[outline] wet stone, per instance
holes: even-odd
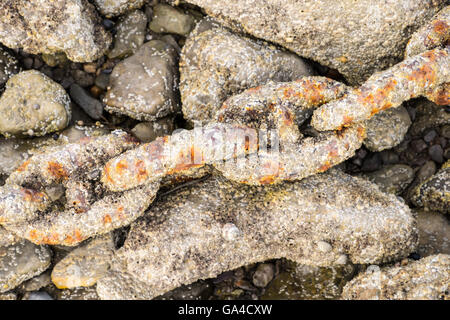
[[[419,153],[427,149],[428,147],[424,140],[420,139],[415,140],[411,141],[410,145],[413,150],[418,153]]]
[[[261,296],[261,300],[271,300],[286,299],[290,300],[333,299],[339,299],[343,286],[350,280],[354,273],[354,267],[350,264],[346,264],[342,266],[330,267],[317,267],[298,264],[288,261],[286,269],[277,276],[275,278],[266,289],[265,293]]]
[[[117,31],[114,37],[114,46],[111,51],[108,52],[108,57],[112,59],[115,58],[122,58],[127,57],[135,53],[140,47],[144,43],[147,24],[147,17],[141,10],[135,10],[121,17],[116,27]]]
[[[42,54],[42,59],[47,65],[51,67],[62,66],[68,62],[67,56],[62,52],[58,52],[60,53],[50,54]]]
[[[430,212],[419,210],[417,213],[417,222],[419,233],[419,242],[417,252],[422,258],[430,255],[442,253],[445,254],[450,254],[450,222],[446,216],[436,212]]]
[[[450,112],[448,112],[441,106],[437,105],[430,101],[426,99],[418,99],[410,103],[416,107],[417,117],[411,127],[410,133],[415,136],[420,135],[430,128],[436,128],[442,125],[450,124]]]
[[[111,42],[111,38],[101,25],[101,21],[93,5],[87,1],[73,0],[58,1],[38,0],[5,0],[0,4],[0,42],[10,48],[22,48],[26,52],[34,54],[55,54],[63,51],[70,60],[81,62],[94,61],[103,55]]]
[[[69,123],[71,116],[70,103],[70,99],[63,87],[38,71],[31,70],[22,72],[10,78],[6,85],[5,91],[0,98],[0,112],[3,116],[0,119],[0,133],[7,137],[14,136],[39,136],[64,129]]]
[[[8,81],[9,78],[20,71],[20,68],[18,62],[13,55],[12,55],[0,46],[0,89],[3,88],[4,84]]]
[[[111,235],[107,233],[107,235],[93,239],[88,244],[82,245],[72,251],[54,266],[51,276],[51,280],[55,284],[57,288],[62,289],[93,286],[97,281],[105,275],[109,267],[109,264],[114,246]]]
[[[94,76],[82,70],[78,70],[77,68],[77,70],[73,70],[72,75],[73,78],[76,83],[82,87],[86,87],[91,86],[94,82]]]
[[[102,103],[98,100],[92,97],[80,86],[76,84],[72,84],[70,87],[70,95],[74,102],[78,104],[91,118],[96,120],[101,119],[103,111],[103,107]]]
[[[171,46],[160,40],[153,40],[146,43],[132,56],[124,60],[115,66],[110,78],[108,90],[104,99],[107,111],[126,115],[139,120],[153,121],[173,113],[179,108],[175,94],[175,89],[178,77],[176,66],[177,56],[175,49]]]
[[[47,292],[43,291],[36,291],[32,292],[26,293],[22,299],[23,300],[54,300]]]
[[[108,74],[101,72],[95,79],[95,85],[98,87],[103,90],[106,90],[108,86],[109,82],[109,74]]]
[[[257,269],[253,275],[252,280],[253,284],[257,287],[263,288],[267,286],[272,280],[274,276],[275,268],[273,264],[265,263],[258,265]]]
[[[186,37],[193,28],[195,24],[195,19],[191,15],[183,13],[180,9],[164,4],[157,4],[153,9],[153,17],[149,25],[150,30],[157,33],[171,33],[181,35]]]
[[[0,247],[0,293],[13,289],[26,280],[40,274],[50,266],[51,258],[51,250],[45,246],[37,246],[27,241],[22,241],[14,245],[7,247]]]
[[[130,10],[140,8],[147,0],[93,0],[101,14],[107,17],[111,17],[120,15]]]
[[[426,210],[437,211],[444,213],[450,213],[450,161],[447,161],[438,172],[417,187],[416,187],[411,200],[417,206],[425,208]]]
[[[20,287],[24,290],[28,292],[37,291],[47,286],[51,283],[51,279],[50,274],[51,274],[50,270],[47,271],[23,283]]]
[[[131,131],[135,137],[137,137],[140,141],[145,143],[150,142],[161,136],[170,135],[173,131],[175,127],[174,124],[173,118],[167,117],[151,122],[142,122],[136,125]]]
[[[444,158],[443,155],[444,151],[442,147],[440,145],[436,144],[437,145],[434,145],[429,148],[428,153],[433,161],[434,161],[440,164],[444,162]]]
[[[368,270],[354,278],[343,288],[342,299],[385,300],[444,300],[449,299],[449,294],[450,274],[448,271],[450,267],[450,255],[441,254],[431,256],[415,261],[409,263],[405,266],[400,266],[388,267],[372,271]]]
[[[376,152],[392,148],[399,144],[404,138],[411,124],[411,120],[407,111],[402,105],[400,107],[389,109],[379,113],[369,120],[368,119],[366,129],[367,137],[364,141],[364,145],[370,150]]]
[[[395,165],[388,165],[377,171],[369,173],[365,175],[368,179],[378,185],[382,191],[399,195],[403,192],[414,179],[414,170],[410,167],[406,165],[400,164]]]

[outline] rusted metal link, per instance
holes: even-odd
[[[322,133],[317,137],[300,140],[299,124],[306,120],[313,109],[321,104],[341,96],[347,92],[347,86],[333,80],[321,77],[308,77],[294,82],[284,83],[271,83],[247,90],[240,94],[227,100],[217,115],[218,123],[210,124],[202,128],[195,128],[190,131],[184,130],[173,135],[164,137],[125,153],[109,161],[106,165],[102,174],[102,181],[109,190],[122,191],[175,174],[191,175],[206,165],[211,165],[230,179],[249,184],[268,184],[288,180],[300,179],[325,170],[350,158],[361,145],[365,135],[364,126],[356,126],[343,131]],[[276,131],[270,138],[267,130]],[[274,136],[279,139],[274,145]]]
[[[421,53],[427,50],[432,49],[438,46],[443,45],[449,45],[450,37],[450,6],[446,6],[437,14],[433,17],[430,23],[416,31],[413,35],[409,41],[405,50],[405,58],[407,58]]]
[[[0,224],[7,230],[22,238],[27,239],[37,244],[56,244],[73,246],[90,237],[107,232],[130,223],[143,213],[156,195],[159,184],[148,184],[120,195],[105,191],[99,180],[101,169],[107,160],[127,150],[137,146],[137,142],[129,135],[121,131],[116,131],[111,134],[99,137],[84,138],[77,143],[68,144],[31,157],[12,173],[4,186],[0,188]],[[65,196],[65,201],[61,201],[60,196],[51,195],[51,189],[61,187]]]
[[[241,93],[228,98],[223,104],[216,114],[215,119],[221,123],[240,124],[256,129],[277,130],[279,137],[281,143],[298,143],[302,135],[299,130],[299,126],[310,117],[314,109],[323,104],[341,97],[350,89],[342,83],[336,81],[325,77],[313,76],[315,77],[305,77],[295,81],[289,82],[270,82],[264,85],[246,90]]]
[[[361,87],[356,89],[343,98],[323,105],[314,111],[311,123],[315,129],[320,131],[333,130],[339,130],[345,127],[368,119],[380,111],[399,106],[405,101],[423,95],[428,95],[436,100],[447,100],[449,92],[444,90],[449,89],[446,83],[450,82],[450,45],[443,48],[437,48],[406,59],[398,64],[382,72],[377,73],[370,77]]]

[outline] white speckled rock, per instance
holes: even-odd
[[[304,76],[313,75],[314,71],[309,64],[294,54],[282,50],[262,41],[257,41],[231,32],[207,18],[201,21],[191,33],[187,39],[180,58],[180,89],[183,113],[184,118],[193,122],[205,123],[211,120],[224,101],[232,95],[240,93],[246,89],[265,84],[269,81],[284,82],[298,79]]]
[[[78,62],[87,62],[96,60],[104,54],[111,42],[111,36],[101,25],[101,21],[93,5],[86,0],[1,0],[0,5],[0,42],[11,48],[22,48],[27,52],[35,54],[54,54],[60,52],[64,52],[70,60]]]
[[[450,273],[450,255],[442,254],[431,256],[412,262],[405,266],[383,268],[380,270],[373,271],[369,270],[359,275],[344,286],[342,296],[343,299],[384,300],[436,300],[449,299]]]
[[[5,91],[0,98],[0,127],[0,133],[7,137],[16,136],[41,136],[46,134],[64,129],[69,123],[71,116],[70,99],[63,87],[49,78],[45,75],[35,70],[28,70],[20,73],[10,78],[6,85]]]
[[[126,12],[130,10],[140,8],[144,4],[146,0],[94,0],[97,7],[102,14],[108,17],[116,16]]]
[[[312,59],[326,66],[339,70],[351,84],[361,83],[377,70],[382,70],[402,60],[406,44],[412,34],[442,8],[448,0],[386,0],[382,1],[364,0],[246,0],[186,0],[186,2],[200,6],[210,15],[230,26],[259,38],[282,45],[301,56]],[[171,0],[174,4],[179,0]]]
[[[115,58],[122,58],[130,56],[140,48],[144,42],[145,38],[147,23],[147,17],[141,10],[135,10],[120,18],[116,28],[117,32],[114,37],[114,46],[108,53],[108,57],[112,59]]]
[[[42,273],[44,271],[49,267],[51,260],[51,251],[45,246],[37,246],[25,240],[8,247],[0,247],[0,293],[13,289],[24,281]]]

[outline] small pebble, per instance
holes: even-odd
[[[252,280],[253,284],[257,287],[263,288],[267,286],[274,276],[274,268],[273,264],[265,263],[259,265],[253,276]]]
[[[440,164],[444,162],[444,156],[443,158],[444,152],[444,151],[440,145],[436,144],[436,145],[431,146],[428,151],[429,154],[432,160]]]

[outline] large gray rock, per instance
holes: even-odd
[[[130,56],[140,48],[144,42],[145,38],[147,23],[147,17],[141,10],[135,10],[120,18],[116,28],[117,28],[117,32],[114,37],[114,46],[108,53],[108,57],[112,59],[115,58],[121,58]]]
[[[384,1],[362,0],[351,1],[347,0],[271,0],[267,1],[251,0],[187,0],[186,2],[200,6],[210,15],[230,26],[259,38],[279,44],[304,57],[312,59],[326,66],[339,70],[352,85],[361,83],[376,71],[384,69],[402,60],[405,47],[410,36],[446,4],[447,0],[388,0]]]
[[[417,239],[414,219],[407,206],[397,200],[395,196],[380,192],[376,186],[364,180],[334,170],[325,174],[319,174],[297,182],[264,187],[253,187],[232,183],[220,177],[215,177],[199,182],[188,188],[175,191],[153,205],[144,219],[133,223],[124,246],[117,251],[108,275],[97,282],[97,292],[102,299],[148,299],[180,286],[201,279],[215,277],[222,272],[253,263],[281,257],[303,264],[318,266],[341,265],[347,261],[355,263],[374,263],[396,259],[408,255],[415,247]]]
[[[342,295],[343,299],[384,300],[436,300],[449,299],[450,273],[450,255],[440,254],[438,255],[430,256],[408,264],[407,266],[391,267],[375,270],[369,270],[359,275],[344,286]]]
[[[25,240],[8,247],[0,247],[0,293],[13,289],[26,280],[40,274],[49,267],[51,260],[51,253],[50,249],[44,246],[37,246]]]
[[[14,136],[41,136],[51,132],[59,131],[68,126],[71,116],[70,99],[62,86],[36,70],[28,70],[20,73],[10,78],[6,84],[5,91],[0,98],[0,127],[0,133],[7,137]]]
[[[105,52],[111,42],[111,36],[101,27],[101,21],[95,10],[94,6],[86,0],[63,0],[59,1],[41,0],[2,0],[0,4],[0,42],[11,48],[22,48],[27,52],[34,54],[54,54],[60,52],[64,52],[70,60],[78,62],[89,62],[100,58]]]
[[[120,15],[125,12],[134,9],[140,8],[147,0],[94,0],[95,3],[99,11],[104,15],[110,17]]]
[[[214,114],[228,97],[241,92],[246,89],[262,85],[271,80],[283,82],[293,80],[313,74],[311,67],[305,62],[294,54],[276,48],[266,43],[235,34],[208,19],[204,19],[197,26],[187,39],[182,51],[180,62],[180,89],[182,101],[183,114],[186,119],[195,122],[207,122],[214,118]]]
[[[176,50],[170,45],[160,40],[153,40],[146,43],[132,56],[124,60],[115,66],[110,78],[108,90],[104,99],[107,111],[126,115],[135,119],[151,121],[164,117],[177,111],[179,107],[177,102],[175,90],[178,78],[178,73],[176,69],[177,55]]]

